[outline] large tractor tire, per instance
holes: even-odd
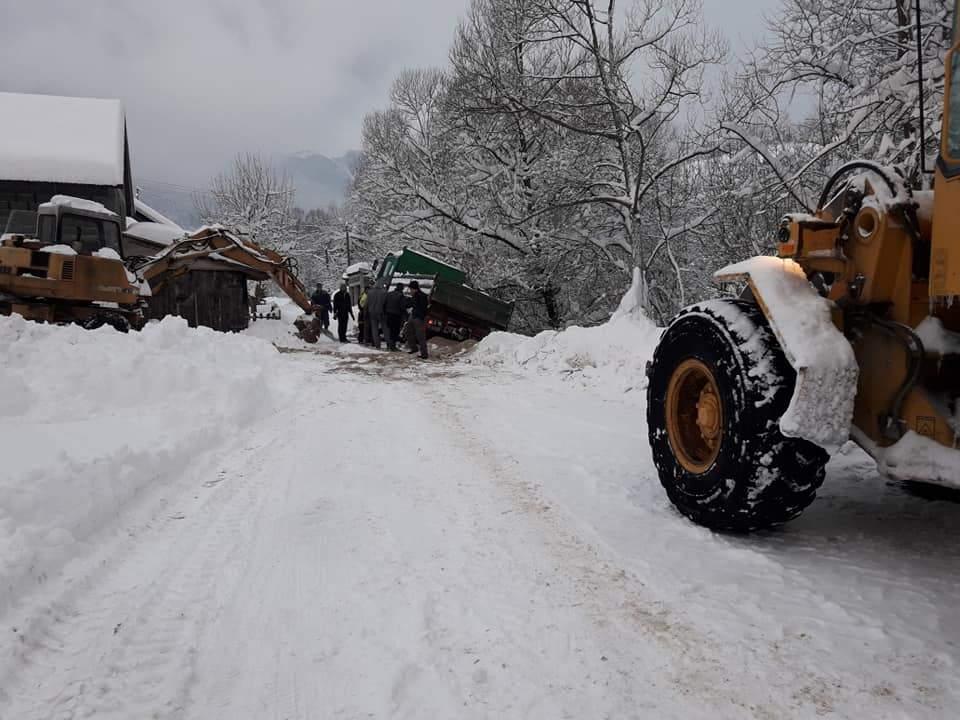
[[[778,525],[795,517],[810,504],[823,480],[828,453],[808,441],[783,436],[778,422],[790,403],[796,377],[760,311],[753,303],[737,300],[718,300],[699,304],[683,310],[666,330],[656,350],[649,371],[647,420],[654,461],[667,494],[679,511],[697,523],[716,530],[746,532]]]

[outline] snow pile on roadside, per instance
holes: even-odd
[[[206,450],[246,432],[259,417],[281,407],[285,392],[277,380],[283,371],[273,369],[280,356],[273,347],[255,339],[188,328],[184,321],[173,317],[148,325],[142,332],[123,335],[107,327],[95,331],[35,324],[14,316],[0,318],[0,433],[5,440],[0,486],[0,615],[23,593],[57,573],[71,558],[82,554],[97,533],[111,527],[122,510],[143,491],[177,477]]]
[[[315,347],[298,337],[294,322],[303,314],[303,310],[289,298],[283,297],[268,297],[263,300],[262,305],[269,306],[275,306],[280,312],[280,319],[262,319],[252,320],[243,334],[252,337],[267,341],[278,347],[300,349]],[[325,339],[321,337],[320,341],[324,343]]]
[[[466,357],[466,361],[490,366],[558,375],[587,386],[601,385],[625,392],[640,389],[645,379],[645,365],[652,356],[662,330],[645,316],[641,308],[639,278],[635,277],[633,285],[624,297],[618,309],[607,323],[594,327],[571,327],[561,331],[544,331],[533,338],[499,331],[487,337]]]

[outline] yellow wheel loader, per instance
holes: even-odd
[[[254,270],[273,280],[305,313],[295,324],[304,340],[315,343],[321,328],[292,260],[237,236],[220,227],[203,229],[172,244],[154,257],[121,259],[121,218],[96,202],[58,195],[49,202],[39,206],[38,212],[13,211],[0,244],[0,314],[17,313],[30,320],[53,323],[77,323],[91,330],[106,324],[122,331],[140,328],[145,320],[144,298],[189,269],[192,261],[210,256]]]
[[[670,500],[686,517],[717,530],[748,531],[778,525],[795,517],[813,501],[830,454],[851,438],[871,455],[888,478],[960,487],[960,44],[957,32],[946,59],[945,104],[940,150],[932,191],[912,191],[894,171],[865,161],[845,165],[827,182],[814,215],[788,215],[778,237],[778,257],[759,257],[718,271],[717,280],[746,287],[738,299],[706,301],[681,311],[666,330],[648,368],[648,427],[653,459]]]

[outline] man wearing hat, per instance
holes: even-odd
[[[419,351],[421,359],[428,359],[428,352],[426,334],[426,321],[429,302],[428,296],[421,291],[418,281],[412,280],[409,285],[411,295],[410,300],[411,314],[407,334],[407,339],[410,355]]]

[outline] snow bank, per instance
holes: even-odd
[[[140,333],[120,334],[107,327],[96,331],[36,324],[14,316],[0,318],[0,433],[4,439],[3,470],[0,477],[0,615],[23,594],[60,571],[71,558],[83,554],[97,533],[113,526],[119,513],[142,492],[177,477],[208,449],[245,433],[258,417],[282,406],[285,391],[278,383],[278,353],[271,346],[256,339],[188,328],[185,322],[173,317],[149,325]]]
[[[262,319],[252,320],[244,334],[270,343],[277,347],[300,349],[307,349],[316,346],[307,343],[298,336],[294,322],[303,314],[303,310],[288,297],[266,297],[263,301],[263,306],[275,306],[280,312],[280,319]],[[325,339],[321,336],[321,342]]]
[[[645,379],[646,364],[652,355],[662,331],[642,313],[639,278],[635,277],[633,285],[624,297],[618,309],[607,323],[594,327],[571,327],[561,331],[544,331],[533,338],[499,331],[487,337],[467,356],[466,361],[490,366],[560,375],[586,386],[605,386],[624,392],[640,388]]]

